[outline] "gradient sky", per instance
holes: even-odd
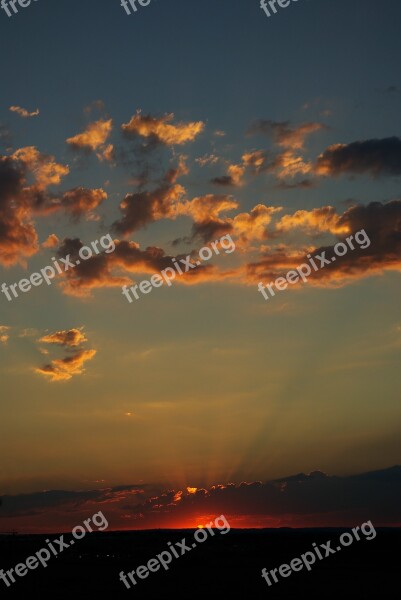
[[[51,256],[65,256],[76,237],[86,244],[110,233],[120,249],[48,287],[38,287],[10,302],[0,293],[1,446],[0,491],[9,525],[29,532],[66,527],[70,502],[111,505],[114,527],[197,525],[195,519],[226,508],[238,525],[353,523],[366,492],[356,474],[383,470],[401,462],[401,407],[399,402],[401,225],[400,35],[401,6],[397,0],[300,0],[267,19],[256,0],[157,0],[128,17],[117,0],[39,0],[10,18],[0,13],[0,262],[1,282],[14,283],[51,263]],[[256,483],[256,501],[242,497],[241,482],[267,482],[295,474],[317,472],[351,478],[353,502],[317,509],[312,500],[300,509],[296,489],[282,514]],[[157,289],[130,305],[121,294],[121,280],[141,281],[164,267],[169,256],[187,255],[228,232],[236,242],[236,252],[213,259],[192,278]],[[339,239],[364,227],[373,244],[348,256],[301,286],[294,286],[266,302],[256,288],[259,281],[269,282],[301,262],[308,251],[332,247]],[[191,488],[202,488],[200,500],[233,483],[241,500],[196,506]],[[379,500],[381,522],[400,523],[395,508],[386,512]],[[165,492],[161,517],[145,503]],[[374,475],[369,493],[380,498],[380,477]],[[399,472],[388,475],[400,498]],[[323,475],[314,476],[311,486],[328,485]],[[45,490],[62,490],[58,496],[46,496]],[[178,519],[173,510],[187,502]]]

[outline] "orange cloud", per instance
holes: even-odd
[[[240,187],[243,183],[243,177],[245,173],[245,167],[239,164],[228,165],[227,173],[226,175],[214,178],[211,182],[222,186],[227,186]]]
[[[307,255],[324,255],[330,263],[316,271],[312,270],[308,278],[309,285],[325,287],[337,287],[347,285],[362,278],[382,274],[387,271],[401,271],[401,243],[399,232],[401,221],[401,201],[392,201],[387,203],[373,202],[368,205],[356,205],[349,208],[340,216],[336,216],[331,207],[326,207],[312,211],[300,211],[286,221],[284,217],[281,222],[287,230],[299,226],[308,228],[312,227],[335,234],[339,239],[338,243],[345,243],[349,250],[342,256],[334,254],[334,246],[310,247],[294,250],[284,245],[266,251],[262,258],[246,265],[242,278],[249,284],[261,282],[268,283],[309,261]],[[344,240],[349,238],[354,246],[353,250]],[[335,257],[335,261],[330,261],[331,257]]]
[[[165,115],[159,118],[149,116],[151,115],[143,116],[139,110],[127,124],[122,124],[122,131],[129,136],[139,136],[147,138],[153,138],[158,142],[167,145],[181,145],[194,140],[204,129],[204,123],[200,121],[194,122],[171,124],[174,117],[173,113]]]
[[[313,172],[313,164],[310,162],[305,162],[301,156],[297,156],[291,149],[280,154],[276,157],[272,166],[275,170],[275,174],[277,178],[282,179],[286,177],[292,178],[299,174],[304,175]]]
[[[34,369],[36,372],[48,378],[53,382],[70,380],[74,376],[84,373],[84,364],[95,356],[97,351],[92,349],[86,350],[80,347],[83,343],[88,341],[81,329],[74,328],[69,330],[61,330],[44,336],[37,341],[40,343],[55,344],[63,347],[69,354],[65,357],[61,359],[55,359],[42,367]],[[48,351],[39,349],[44,354],[48,354]]]
[[[58,237],[54,234],[50,234],[46,240],[42,243],[42,247],[45,248],[53,248],[58,246],[60,242]]]
[[[41,154],[35,147],[31,146],[18,149],[11,157],[12,159],[23,164],[27,168],[33,176],[36,184],[39,190],[43,190],[52,185],[60,184],[61,179],[69,173],[69,167],[56,162],[53,156]]]
[[[232,226],[232,232],[234,236],[238,237],[243,246],[252,240],[264,241],[267,237],[267,233],[266,228],[271,222],[274,215],[282,210],[282,207],[269,207],[262,204],[259,204],[252,209],[249,213],[242,213],[229,220],[229,221]]]
[[[90,123],[85,130],[85,131],[67,139],[66,142],[75,149],[84,149],[94,151],[104,144],[108,138],[112,130],[113,123],[112,119],[106,120],[101,118],[100,120]]]
[[[70,380],[73,376],[82,374],[84,371],[83,364],[90,360],[96,355],[97,351],[95,350],[81,350],[71,356],[68,356],[62,359],[57,359],[53,360],[48,364],[41,368],[34,369],[36,372],[50,378],[50,381],[54,382]]]
[[[50,186],[58,185],[69,172],[69,167],[58,163],[53,156],[43,154],[32,146],[19,149],[9,156],[0,156],[0,220],[2,224],[0,231],[0,263],[7,266],[19,262],[23,264],[24,259],[37,253],[39,248],[38,239],[33,220],[35,216],[45,216],[62,210],[77,221],[84,213],[89,221],[97,218],[93,213],[94,209],[108,196],[102,189],[93,190],[80,187],[66,192],[62,196],[51,193],[46,189]],[[44,245],[54,242],[54,237]]]
[[[261,150],[256,151],[246,152],[242,155],[242,160],[245,167],[250,167],[254,172],[259,173],[267,168],[268,164],[268,160],[265,152]]]
[[[9,338],[9,336],[7,332],[11,329],[10,328],[9,326],[0,325],[0,343],[5,344],[8,342]]]
[[[340,234],[345,234],[350,232],[349,225],[340,223],[340,217],[334,208],[330,206],[323,207],[310,210],[312,211],[302,210],[297,211],[292,215],[285,215],[277,224],[277,230],[284,232],[297,228],[303,229],[309,232],[328,232],[335,235]]]
[[[80,329],[73,328],[69,330],[63,330],[44,336],[38,340],[42,343],[57,344],[66,347],[74,348],[80,345],[84,342],[88,341],[87,339]]]

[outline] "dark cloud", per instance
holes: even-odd
[[[0,148],[6,150],[12,146],[13,144],[13,138],[10,130],[4,125],[0,124]]]
[[[363,249],[355,244],[355,250],[349,251],[344,257],[337,257],[336,261],[315,275],[320,279],[339,279],[350,280],[365,276],[381,274],[387,270],[401,271],[401,200],[396,200],[386,203],[374,202],[367,205],[360,205],[349,208],[344,214],[339,217],[338,224],[340,228],[347,227],[350,233],[354,233],[363,229],[371,241],[370,245]],[[326,250],[328,256],[334,255],[333,246],[317,249],[316,253]]]
[[[223,514],[232,527],[267,526],[319,527],[354,526],[370,519],[375,526],[399,526],[401,522],[401,466],[349,476],[331,476],[318,471],[307,474],[302,473],[265,482],[222,483],[206,488],[191,487],[163,490],[163,486],[137,485],[117,486],[99,490],[75,491],[51,491],[2,497],[0,517],[8,521],[4,526],[48,531],[50,522],[53,530],[65,530],[66,522],[76,525],[79,515],[102,509],[110,524],[110,528],[147,528],[192,527]]]
[[[29,199],[24,191],[24,185],[26,173],[26,168],[18,163],[10,157],[0,156],[0,263],[7,265],[13,264],[22,258],[28,257],[36,253],[38,249],[38,238],[31,220],[30,204]]]
[[[234,186],[235,184],[233,180],[232,176],[226,175],[218,177],[212,179],[211,182],[217,185],[230,187],[228,186]]]
[[[345,173],[350,174],[367,174],[373,177],[377,177],[383,175],[396,176],[401,174],[401,139],[397,137],[390,137],[382,139],[372,139],[364,141],[358,141],[347,144],[335,144],[324,151],[319,157],[315,166],[316,173],[320,175],[326,175],[337,176]]]
[[[106,253],[92,256],[64,274],[64,278],[60,285],[65,294],[80,297],[88,297],[94,289],[110,287],[120,287],[133,284],[131,276],[137,274],[156,274],[168,267],[174,267],[173,259],[179,260],[185,258],[186,255],[180,254],[176,256],[167,255],[163,249],[153,246],[148,247],[142,250],[136,242],[114,240],[115,250],[111,253]],[[218,271],[213,265],[205,264],[191,270],[176,279],[180,282],[189,284],[202,281],[218,279]],[[77,238],[73,239],[67,238],[63,242],[58,251],[58,256],[63,257],[69,254],[71,262],[76,262],[79,250],[84,244]]]
[[[310,235],[314,236],[318,231],[334,233],[341,243],[350,235],[358,235],[359,243],[353,240],[354,249],[349,248],[345,256],[335,256],[334,244],[317,248],[311,253],[314,257],[324,252],[327,259],[335,257],[335,261],[310,274],[308,281],[320,285],[342,285],[364,277],[381,274],[387,270],[401,271],[401,200],[396,200],[386,203],[374,202],[367,205],[352,206],[341,215],[337,215],[332,207],[325,207],[308,211],[299,211],[292,216],[283,218],[278,225],[286,230],[298,227],[310,228]],[[269,252],[258,261],[248,264],[246,277],[250,282],[261,281],[268,283],[280,276],[304,263],[308,263],[307,252],[303,250],[296,252],[291,248],[283,245]]]
[[[18,150],[9,156],[0,156],[0,263],[8,266],[22,261],[38,252],[39,248],[37,232],[35,226],[35,219],[57,212],[63,212],[72,217],[75,222],[83,216],[92,220],[96,218],[94,211],[108,195],[101,189],[89,189],[80,187],[60,194],[56,194],[49,191],[50,186],[58,185],[69,172],[69,168],[56,162],[54,157],[40,153],[35,147],[27,147]]]
[[[290,183],[289,183],[282,181],[278,183],[274,186],[276,190],[277,189],[285,190],[298,189],[310,189],[316,187],[316,183],[311,180],[305,179],[298,182]]]
[[[400,93],[401,91],[401,90],[398,86],[394,85],[390,85],[392,86],[388,86],[387,88],[375,90],[386,94],[391,94]]]
[[[44,514],[49,510],[63,507],[67,511],[77,512],[84,506],[88,504],[99,504],[110,503],[118,501],[126,501],[130,496],[143,493],[143,485],[128,485],[96,490],[69,491],[63,490],[54,490],[16,495],[13,496],[7,495],[0,497],[2,504],[0,511],[0,518],[21,517],[27,515],[37,515]]]
[[[124,215],[112,225],[115,232],[124,236],[129,235],[135,231],[151,223],[164,218],[176,218],[175,206],[185,194],[185,189],[180,185],[176,183],[178,177],[186,172],[185,165],[181,164],[175,169],[170,169],[164,176],[159,187],[152,191],[142,191],[126,195],[120,205],[120,210]]]
[[[270,120],[264,120],[262,119],[257,121],[249,128],[248,133],[250,135],[259,134],[261,133],[270,137],[272,137],[274,143],[279,146],[293,150],[298,150],[303,148],[306,138],[313,133],[327,128],[322,124],[314,122],[303,123],[297,126],[291,126],[290,121],[278,122]]]
[[[401,467],[397,466],[386,470],[345,477],[330,476],[317,471],[307,475],[301,474],[264,483],[260,482],[218,485],[205,489],[190,488],[186,490],[174,490],[149,499],[133,507],[134,514],[145,524],[162,526],[171,521],[182,521],[189,517],[199,515],[218,515],[223,514],[234,524],[237,517],[246,517],[250,523],[254,517],[265,518],[265,523],[270,521],[282,526],[289,525],[300,526],[304,524],[326,526],[337,526],[354,524],[363,519],[370,519],[377,525],[399,524],[401,520]],[[246,519],[241,520],[246,525]]]

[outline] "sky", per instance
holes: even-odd
[[[400,36],[401,7],[398,1],[348,0],[298,0],[268,18],[256,0],[155,0],[128,16],[118,0],[38,0],[10,17],[0,9],[0,286],[0,343],[1,405],[0,528],[29,532],[66,530],[101,505],[114,529],[192,526],[223,512],[235,527],[355,525],[360,517],[376,518],[376,524],[400,524],[401,407],[399,402],[401,225]],[[267,299],[259,289],[316,256],[333,256],[335,245],[354,235],[354,248]],[[80,249],[97,241],[99,253],[69,269],[15,297],[9,287],[68,257],[75,263]],[[189,271],[135,298],[122,293],[177,263]],[[220,251],[196,266],[201,249],[220,243]]]

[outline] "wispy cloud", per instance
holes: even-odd
[[[17,106],[11,106],[9,109],[10,111],[15,113],[19,115],[20,117],[25,118],[31,118],[39,115],[40,113],[39,108],[34,111],[30,112],[27,110],[21,107]]]

